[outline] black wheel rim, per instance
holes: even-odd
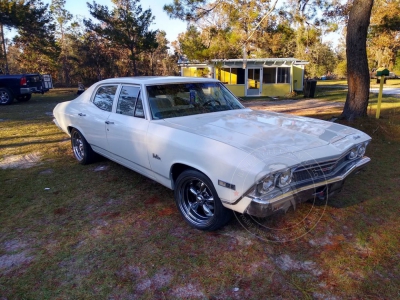
[[[179,191],[179,195],[178,204],[184,216],[188,221],[194,225],[201,227],[206,226],[214,216],[215,212],[215,203],[214,196],[210,188],[203,181],[199,179],[194,177],[190,177],[185,179],[180,186]]]

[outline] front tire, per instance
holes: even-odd
[[[94,161],[95,157],[95,154],[92,149],[83,136],[77,129],[72,129],[71,134],[71,144],[74,156],[78,161],[80,164],[85,165],[90,163]]]
[[[226,224],[232,218],[232,211],[224,207],[212,183],[208,177],[201,173],[195,170],[186,170],[178,176],[176,183],[175,193],[175,201],[180,212],[187,222],[193,227],[200,230],[209,231],[217,230]]]
[[[0,105],[6,105],[11,104],[13,100],[13,96],[11,92],[8,89],[4,88],[0,88]]]

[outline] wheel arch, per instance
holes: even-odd
[[[0,90],[3,90],[7,92],[8,94],[9,92],[10,100],[8,103],[5,104],[11,104],[14,100],[15,96],[12,90],[6,86],[0,86]],[[3,102],[2,104],[4,104]]]
[[[75,126],[69,125],[66,127],[69,135],[71,135],[72,130],[74,129],[79,131],[85,138],[86,140],[86,137],[82,130],[81,129],[81,128]]]
[[[71,138],[71,144],[74,154],[75,158],[77,159],[80,164],[84,165],[89,164],[95,161],[97,156],[95,155],[97,155],[93,150],[91,146],[87,141],[85,137],[79,129],[72,126],[68,126],[67,128],[70,136]],[[74,139],[74,135],[73,131],[77,132],[78,136],[79,134],[79,139]]]
[[[14,93],[13,92],[7,85],[2,85],[4,86],[0,86],[0,89],[3,89],[7,91],[14,97]]]
[[[68,127],[67,125],[67,130],[69,135],[71,135],[72,130],[75,129],[80,130],[75,127],[70,125]]]
[[[171,187],[174,191],[176,181],[180,174],[187,170],[192,170],[197,171],[201,173],[205,176],[212,182],[211,178],[204,172],[203,171],[199,169],[184,163],[175,163],[171,166],[170,170],[171,186]]]

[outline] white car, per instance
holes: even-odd
[[[346,177],[363,167],[371,160],[363,155],[371,138],[361,131],[334,123],[315,119],[263,111],[255,111],[245,108],[233,94],[218,80],[201,78],[169,77],[134,77],[108,79],[96,83],[74,100],[58,104],[54,109],[55,124],[70,136],[74,155],[81,164],[91,163],[97,153],[150,178],[173,190],[177,206],[183,216],[190,225],[200,230],[215,230],[226,224],[230,219],[233,211],[258,217],[265,217],[277,211],[285,211],[298,203],[314,198],[325,199],[340,190]]]

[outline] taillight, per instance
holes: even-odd
[[[20,82],[21,87],[22,85],[26,85],[27,83],[26,77],[21,77]]]

